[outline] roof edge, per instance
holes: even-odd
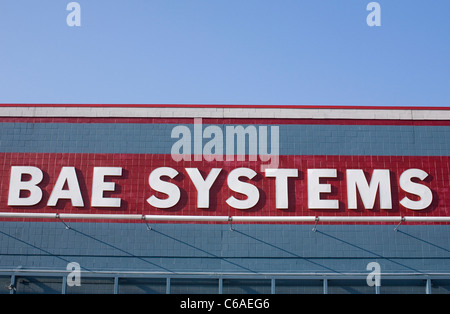
[[[85,103],[81,104],[47,103],[0,103],[0,107],[60,107],[109,108],[113,107],[118,108],[212,108],[243,109],[247,108],[260,109],[327,109],[374,110],[450,110],[450,106],[389,106],[379,105],[381,106],[365,105],[241,105],[219,104],[89,104]]]
[[[414,107],[362,106],[328,106],[306,105],[281,105],[277,106],[263,105],[197,105],[133,104],[82,104],[78,105],[72,104],[0,104],[0,116],[5,117],[73,117],[116,118],[122,117],[133,118],[223,118],[294,119],[320,119],[385,120],[423,120],[450,121],[450,107]]]

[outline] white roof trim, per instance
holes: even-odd
[[[442,109],[391,109],[382,108],[378,109],[344,108],[288,108],[284,107],[280,108],[272,107],[265,108],[261,107],[238,107],[234,108],[226,107],[144,107],[123,106],[123,107],[117,105],[100,107],[96,106],[91,107],[85,106],[80,107],[72,106],[11,106],[0,106],[0,116],[7,117],[88,117],[95,118],[99,117],[116,118],[124,117],[129,118],[258,118],[299,119],[367,119],[372,120],[377,119],[400,120],[450,120],[450,110]]]

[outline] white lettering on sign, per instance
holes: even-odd
[[[320,193],[331,193],[331,184],[327,183],[320,183],[320,178],[337,178],[337,169],[307,169],[308,185],[308,208],[313,209],[339,209],[339,201],[332,199],[321,199]]]
[[[43,180],[43,173],[39,168],[30,166],[12,166],[11,169],[8,202],[8,206],[32,206],[38,204],[42,199],[43,194],[42,190],[38,185]],[[78,178],[74,167],[62,167],[59,175],[48,200],[47,206],[56,206],[59,199],[69,199],[74,207],[83,207],[84,203],[79,184]],[[115,187],[115,183],[111,182],[104,182],[104,176],[122,176],[122,168],[118,167],[94,167],[93,172],[93,177],[91,206],[96,207],[120,207],[121,203],[121,199],[117,198],[106,198],[102,195],[104,191],[114,191]],[[30,178],[24,181],[24,176]],[[64,188],[67,182],[67,189]]]
[[[238,199],[232,196],[226,200],[227,204],[234,208],[239,209],[249,209],[253,207],[258,203],[259,199],[259,191],[257,187],[251,183],[240,181],[239,178],[244,177],[249,179],[253,179],[257,174],[254,170],[247,168],[237,168],[230,172],[227,178],[227,183],[229,188],[233,191],[243,194],[247,196],[247,198],[243,200]]]
[[[429,176],[425,171],[418,169],[408,169],[402,173],[399,179],[400,186],[405,192],[413,194],[419,197],[421,200],[414,201],[405,196],[400,202],[400,204],[409,209],[414,210],[422,210],[430,206],[432,202],[433,198],[432,192],[427,186],[412,181],[413,177],[423,181]]]
[[[298,169],[280,169],[265,169],[265,173],[266,177],[275,177],[276,195],[276,209],[288,209],[288,178],[294,178],[298,177]]]
[[[32,206],[37,204],[41,201],[42,195],[42,191],[37,185],[42,181],[43,177],[43,172],[39,168],[30,166],[12,166],[11,169],[9,190],[8,199],[8,206]],[[23,176],[29,176],[30,179],[23,181]],[[21,195],[23,191],[27,191],[28,195],[25,196]]]
[[[378,196],[379,208],[388,210],[393,208],[392,203],[391,178],[389,169],[374,169],[371,174],[367,174],[361,169],[347,169],[345,173],[347,200],[347,209],[358,209],[358,195],[362,202],[362,206],[366,209],[373,209]],[[37,167],[31,166],[11,166],[10,181],[8,196],[8,206],[33,206],[42,201],[43,193],[41,186],[44,176],[43,171]],[[307,169],[307,209],[326,209],[335,210],[340,208],[338,197],[341,193],[336,193],[337,187],[330,182],[339,180],[337,169]],[[183,176],[179,176],[179,171],[170,167],[159,167],[150,172],[148,182],[151,192],[155,192],[146,201],[150,206],[161,209],[167,209],[177,205],[181,198],[181,191],[177,183]],[[242,196],[232,195],[225,202],[232,208],[244,210],[253,208],[260,200],[260,190],[256,185],[258,173],[250,168],[243,167],[230,170],[226,179],[229,190]],[[423,181],[429,176],[425,171],[413,168],[403,171],[399,178],[399,188],[407,194],[398,203],[409,210],[422,210],[427,208],[433,203],[433,192]],[[120,197],[105,196],[104,192],[119,193],[115,183],[105,177],[122,177],[122,167],[93,167],[91,198],[91,207],[117,208],[122,206]],[[48,199],[47,206],[56,206],[59,200],[70,200],[73,207],[83,207],[85,203],[83,197],[75,167],[62,167]],[[274,182],[275,208],[282,210],[289,208],[289,194],[300,192],[295,190],[296,183],[289,185],[290,180],[299,179],[299,170],[294,168],[265,168],[265,177]],[[197,194],[197,200],[196,207],[202,209],[210,208],[210,195],[213,185],[223,173],[222,168],[213,168],[204,174],[197,168],[184,168]]]
[[[115,182],[105,182],[105,176],[122,176],[122,167],[95,167],[93,173],[92,195],[91,200],[91,206],[96,207],[121,207],[121,198],[104,197],[104,192],[108,191],[112,192],[115,191]]]
[[[197,168],[185,168],[188,174],[197,190],[197,208],[209,208],[209,193],[211,188],[213,184],[216,180],[221,171],[221,168],[213,168],[210,172],[206,179],[204,179]]]
[[[358,190],[364,205],[365,209],[373,209],[376,198],[377,192],[379,189],[380,205],[380,209],[392,209],[391,188],[389,170],[383,170],[377,169],[373,170],[372,179],[371,177],[370,185],[368,184],[363,170],[359,169],[346,170],[347,181],[348,209],[357,209],[357,194],[356,190]]]
[[[157,197],[153,195],[146,201],[152,206],[158,208],[170,208],[176,205],[180,199],[181,193],[179,189],[175,184],[161,180],[161,177],[168,177],[171,179],[175,178],[179,174],[175,169],[168,167],[161,167],[152,171],[149,177],[149,184],[152,189],[165,194],[169,197],[162,199]]]
[[[74,167],[62,167],[60,174],[54,187],[51,194],[47,204],[49,206],[56,206],[59,199],[70,199],[74,207],[83,207],[84,204],[76,172]],[[63,189],[66,182],[67,182],[68,189]]]

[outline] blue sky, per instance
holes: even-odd
[[[88,0],[78,0],[81,7],[81,27],[69,27],[66,23],[68,0],[0,0],[0,103],[25,103],[194,104],[271,105],[343,105],[418,106],[450,106],[450,1],[446,0],[381,0],[381,27],[369,27],[366,23],[368,0]]]

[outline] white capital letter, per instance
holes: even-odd
[[[62,167],[59,175],[49,199],[47,205],[50,206],[56,206],[59,199],[71,199],[72,206],[79,207],[83,207],[84,205],[83,199],[81,193],[75,168],[73,167]],[[63,190],[66,181],[69,189]]]
[[[422,210],[426,208],[431,204],[433,199],[432,192],[427,186],[411,181],[412,178],[417,178],[423,181],[428,175],[425,171],[418,169],[408,169],[402,173],[399,180],[400,186],[404,191],[418,196],[420,197],[420,200],[415,201],[411,200],[407,197],[404,197],[400,202],[400,204],[409,209],[416,210]]]
[[[288,177],[298,177],[298,169],[265,169],[265,173],[266,177],[275,177],[276,193],[276,209],[288,209]]]
[[[339,200],[324,199],[320,199],[320,193],[331,193],[331,184],[320,184],[320,178],[324,177],[329,178],[333,178],[337,177],[337,169],[308,169],[307,173],[308,179],[307,178],[308,186],[308,208],[313,209],[339,209]]]
[[[106,198],[102,195],[104,191],[115,191],[115,182],[105,182],[105,176],[122,176],[122,167],[94,167],[93,174],[92,194],[91,201],[91,206],[96,207],[121,207],[121,198]]]
[[[227,204],[233,208],[242,209],[247,209],[251,208],[256,205],[259,200],[259,191],[257,187],[249,183],[240,181],[239,178],[242,177],[246,177],[251,180],[257,174],[254,170],[247,168],[237,168],[230,172],[227,178],[227,184],[231,190],[246,195],[248,199],[240,200],[232,196],[226,200]]]
[[[9,187],[8,204],[10,206],[31,206],[35,205],[41,201],[42,195],[42,191],[37,185],[42,181],[43,177],[43,172],[39,168],[30,166],[12,166],[11,168],[10,183]],[[22,175],[28,175],[32,177],[27,181],[22,181]],[[29,195],[20,197],[21,191],[29,191]]]
[[[372,177],[369,185],[362,169],[349,169],[346,171],[347,177],[347,185],[348,207],[350,209],[357,209],[357,194],[356,190],[358,189],[365,208],[368,209],[373,209],[378,189],[380,190],[380,209],[392,209],[392,201],[389,169],[377,169],[373,170]]]
[[[205,181],[197,168],[186,168],[186,170],[193,183],[197,190],[197,208],[209,208],[209,193],[210,189],[217,178],[222,169],[218,168],[213,168],[210,172]]]
[[[161,192],[168,195],[168,198],[164,199],[160,199],[153,195],[146,201],[152,206],[158,208],[168,208],[172,207],[177,204],[181,197],[181,193],[179,189],[175,184],[161,180],[161,176],[167,176],[172,179],[178,175],[178,173],[175,169],[168,167],[160,167],[153,170],[149,176],[149,184],[152,189],[156,191]]]

